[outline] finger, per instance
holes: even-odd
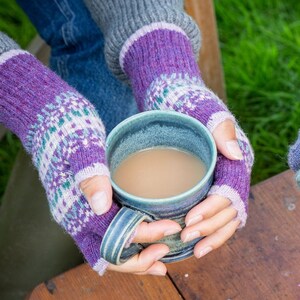
[[[164,264],[160,262],[158,264],[157,261],[163,257],[169,252],[169,248],[163,244],[157,244],[149,246],[141,252],[130,259],[122,265],[115,265],[109,264],[108,269],[109,270],[120,272],[129,273],[151,274],[164,276],[166,274],[167,270]]]
[[[206,237],[196,244],[195,248],[194,249],[194,253],[195,257],[199,258],[202,257],[213,250],[214,250],[221,246],[234,234],[240,223],[240,221],[238,220],[233,220],[217,231],[211,235],[207,237]]]
[[[215,215],[227,207],[231,204],[230,200],[224,197],[217,195],[210,195],[204,200],[199,204],[193,208],[189,211],[185,218],[185,222],[186,226],[190,226],[202,221],[202,220],[207,219]]]
[[[147,271],[143,272],[137,272],[133,274],[140,275],[150,275],[165,276],[167,271],[167,269],[164,263],[160,262],[161,261],[156,261]]]
[[[112,190],[109,178],[108,176],[96,176],[83,180],[80,184],[80,188],[89,203],[90,206],[94,213],[98,215],[101,215],[107,212],[110,208],[112,204]]]
[[[225,120],[224,122],[220,123],[212,133],[215,140],[218,151],[222,154],[229,159],[234,160],[242,160],[243,156],[237,140],[235,126],[232,120]]]
[[[180,232],[182,229],[179,224],[174,221],[170,220],[159,220],[161,221],[150,222],[152,223],[143,222],[137,227],[137,231],[135,236],[133,240],[136,243],[151,243],[160,239],[164,237],[165,236],[167,236]]]
[[[236,217],[237,213],[236,209],[231,206],[229,206],[217,214],[210,218],[191,226],[187,227],[183,230],[181,234],[181,238],[183,242],[188,242],[197,238],[211,235],[212,234],[224,226],[231,221]]]

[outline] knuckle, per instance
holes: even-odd
[[[203,227],[199,230],[201,234],[201,236],[208,236],[215,232],[215,228],[213,227],[208,226],[206,227],[203,228]]]

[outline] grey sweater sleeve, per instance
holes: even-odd
[[[1,32],[0,33],[0,56],[3,53],[13,49],[18,49],[20,48],[17,43],[16,43],[5,34]]]
[[[119,62],[119,55],[123,45],[129,37],[142,27],[157,22],[164,22],[173,24],[181,28],[187,35],[191,42],[195,56],[197,58],[199,51],[201,38],[199,28],[192,18],[184,12],[183,4],[183,0],[84,0],[94,19],[104,35],[105,39],[105,55],[107,63],[111,71],[121,80],[126,80],[126,76],[121,69]]]

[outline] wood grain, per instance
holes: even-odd
[[[202,44],[200,52],[199,66],[204,80],[208,87],[212,89],[225,103],[226,101],[226,95],[225,88],[223,71],[220,52],[219,47],[218,35],[215,15],[213,1],[211,0],[185,0],[185,9],[188,14],[191,15],[201,29],[202,40]]]
[[[245,300],[277,299],[300,300],[300,192],[294,181],[292,172],[288,171],[283,173],[252,187],[251,191],[250,210],[247,226],[233,237],[226,245],[198,260],[194,258],[178,263],[168,265],[169,274],[185,299],[207,299],[222,300],[226,299]]]
[[[150,276],[140,276],[111,272],[107,272],[102,278],[87,265],[82,265],[36,287],[28,299],[33,300],[48,300],[53,299],[70,300],[83,299],[92,300],[96,299],[111,300],[141,300],[165,300],[167,299],[178,300],[182,299],[180,295],[168,277]]]

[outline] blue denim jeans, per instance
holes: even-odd
[[[0,299],[22,299],[38,284],[82,262],[82,257],[74,243],[51,218],[45,195],[29,157],[22,150],[17,159],[3,199],[0,214]],[[50,45],[51,49],[50,67],[60,76],[79,91],[95,105],[106,127],[107,133],[123,119],[137,112],[137,108],[132,95],[130,89],[113,77],[106,65],[103,52],[104,43],[103,36],[92,19],[82,0],[18,0],[19,3],[31,20],[44,40]]]
[[[88,10],[85,6],[83,0],[45,0],[41,1],[37,0],[18,0],[19,5],[21,6],[37,29],[40,35],[51,48],[50,67],[67,82],[74,87],[95,105],[103,121],[108,134],[114,126],[127,117],[137,112],[137,108],[133,97],[130,88],[115,78],[110,72],[107,67],[104,56],[104,39],[102,34],[92,18]]]

